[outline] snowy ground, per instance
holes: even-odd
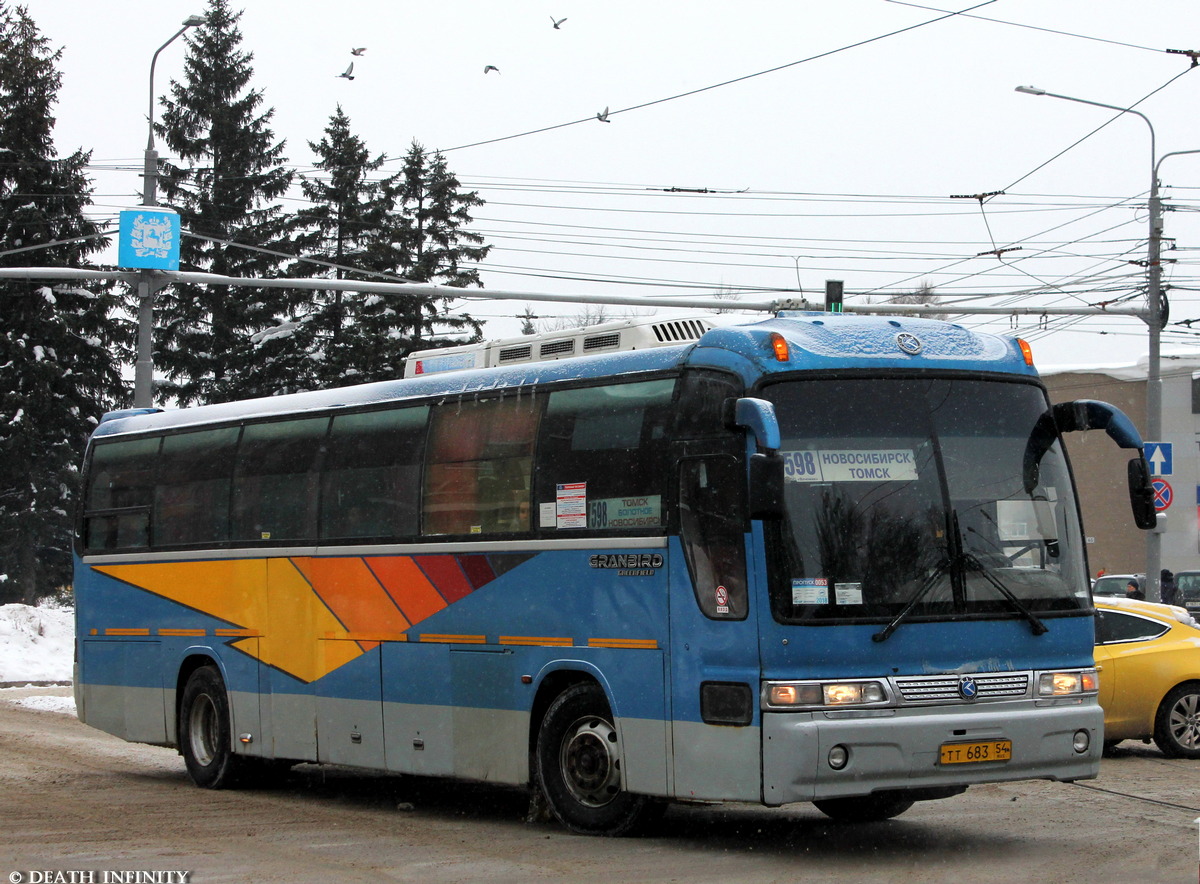
[[[51,605],[36,607],[18,604],[0,605],[0,701],[11,688],[25,687],[32,683],[56,682],[70,684],[72,677],[74,627],[74,610]],[[71,697],[49,696],[25,696],[12,701],[26,707],[75,714],[74,702]]]

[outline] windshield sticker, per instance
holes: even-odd
[[[833,450],[807,450],[782,452],[786,480],[792,482],[910,481],[918,479],[914,453],[909,449],[858,450]]]
[[[552,528],[556,527],[557,519],[557,504],[553,502],[539,504],[538,516],[539,520],[539,527],[544,528]]]
[[[828,579],[824,578],[792,578],[792,601],[793,605],[828,604],[829,600]]]
[[[862,585],[860,582],[852,583],[835,583],[835,600],[837,605],[861,605],[863,602]]]
[[[661,495],[647,495],[593,500],[588,503],[588,527],[595,529],[611,529],[657,527],[662,524]]]
[[[557,484],[556,489],[556,527],[560,529],[587,528],[587,507],[586,482],[573,483]]]

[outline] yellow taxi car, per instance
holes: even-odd
[[[1104,712],[1106,748],[1126,739],[1153,740],[1165,756],[1200,759],[1200,624],[1183,608],[1142,601],[1097,597],[1095,662],[1099,675],[1099,699]]]

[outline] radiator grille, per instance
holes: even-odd
[[[965,702],[959,692],[960,675],[942,675],[938,676],[901,677],[893,679],[901,699],[907,703],[932,703]],[[1016,698],[1022,697],[1028,694],[1031,682],[1031,672],[1007,672],[971,674],[978,688],[978,700]]]
[[[532,347],[528,345],[505,348],[500,350],[498,358],[500,363],[530,359],[532,355]]]
[[[575,341],[571,339],[552,341],[541,345],[539,351],[540,357],[544,357],[556,355],[564,355],[573,353],[575,349]]]
[[[653,324],[652,328],[659,342],[671,342],[695,340],[703,336],[706,330],[706,326],[704,322],[697,320],[677,320]]]
[[[619,346],[620,342],[620,332],[608,334],[596,335],[584,339],[583,348],[585,352],[594,350],[615,348]]]

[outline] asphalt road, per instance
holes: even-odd
[[[857,826],[834,824],[808,804],[774,810],[751,806],[674,806],[652,831],[636,838],[606,839],[571,835],[551,822],[526,822],[527,797],[517,790],[307,766],[297,768],[284,786],[268,790],[211,792],[192,787],[180,759],[172,750],[127,744],[81,725],[72,715],[28,710],[11,702],[25,694],[70,693],[64,687],[0,691],[0,881],[39,880],[32,872],[93,872],[95,882],[106,872],[187,870],[190,882],[490,882],[820,882],[1121,882],[1195,882],[1200,868],[1200,762],[1165,759],[1154,747],[1128,742],[1103,763],[1100,779],[1079,784],[1036,782],[977,787],[956,798],[919,804],[895,821]]]

